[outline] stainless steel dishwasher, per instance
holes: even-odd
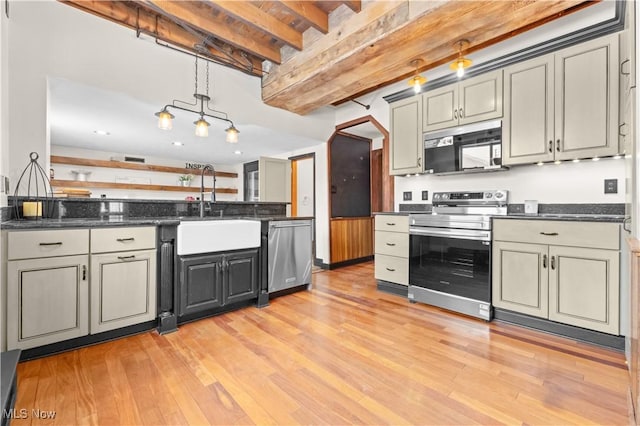
[[[302,219],[296,220],[273,221],[269,222],[268,243],[268,292],[272,293],[304,285],[309,285],[311,281],[312,257],[312,220]]]

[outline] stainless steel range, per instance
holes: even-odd
[[[433,214],[410,214],[409,300],[426,303],[490,321],[492,317],[491,296],[491,216],[507,215],[508,190],[488,190],[468,192],[439,192],[433,194]]]

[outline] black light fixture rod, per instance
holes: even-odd
[[[190,109],[175,105],[174,105],[169,104],[164,106],[163,110],[168,110],[168,108],[173,108],[189,112],[203,116],[204,116],[216,119],[223,121],[225,121],[233,125],[233,123],[230,119],[217,116],[205,113],[204,111],[195,111]]]
[[[355,99],[352,99],[351,101],[363,107],[367,110],[369,110],[370,109],[370,105],[367,105],[362,103]]]

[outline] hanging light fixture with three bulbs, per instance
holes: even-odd
[[[415,93],[418,94],[421,90],[421,86],[427,82],[426,78],[419,74],[418,70],[419,66],[423,63],[423,60],[418,58],[411,61],[410,65],[415,68],[415,74],[408,82],[409,85],[413,87]]]
[[[471,66],[472,62],[470,59],[466,58],[462,55],[463,50],[467,49],[470,43],[467,39],[462,39],[454,44],[454,48],[457,48],[458,52],[458,57],[454,62],[450,64],[450,68],[455,71],[458,78],[464,77],[465,69]]]
[[[179,100],[173,100],[171,104],[165,105],[160,111],[154,114],[158,117],[158,127],[163,130],[171,130],[173,126],[172,121],[175,117],[168,109],[173,108],[197,114],[201,117],[195,123],[195,135],[199,137],[207,137],[210,124],[206,121],[204,117],[212,118],[228,122],[229,126],[226,130],[226,141],[230,143],[237,143],[239,131],[234,125],[225,112],[215,110],[209,107],[209,102],[211,99],[209,95],[209,61],[206,61],[206,94],[199,93],[198,88],[198,54],[195,57],[195,92],[194,94],[195,102],[191,103]],[[199,107],[199,110],[193,109],[188,107]],[[178,103],[186,106],[176,105]]]

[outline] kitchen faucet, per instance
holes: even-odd
[[[201,174],[200,198],[200,217],[203,218],[205,209],[204,204],[204,176],[206,170],[211,170],[213,178],[213,186],[211,194],[211,203],[215,203],[216,199],[215,198],[216,180],[214,167],[210,164],[206,164],[202,169]]]

